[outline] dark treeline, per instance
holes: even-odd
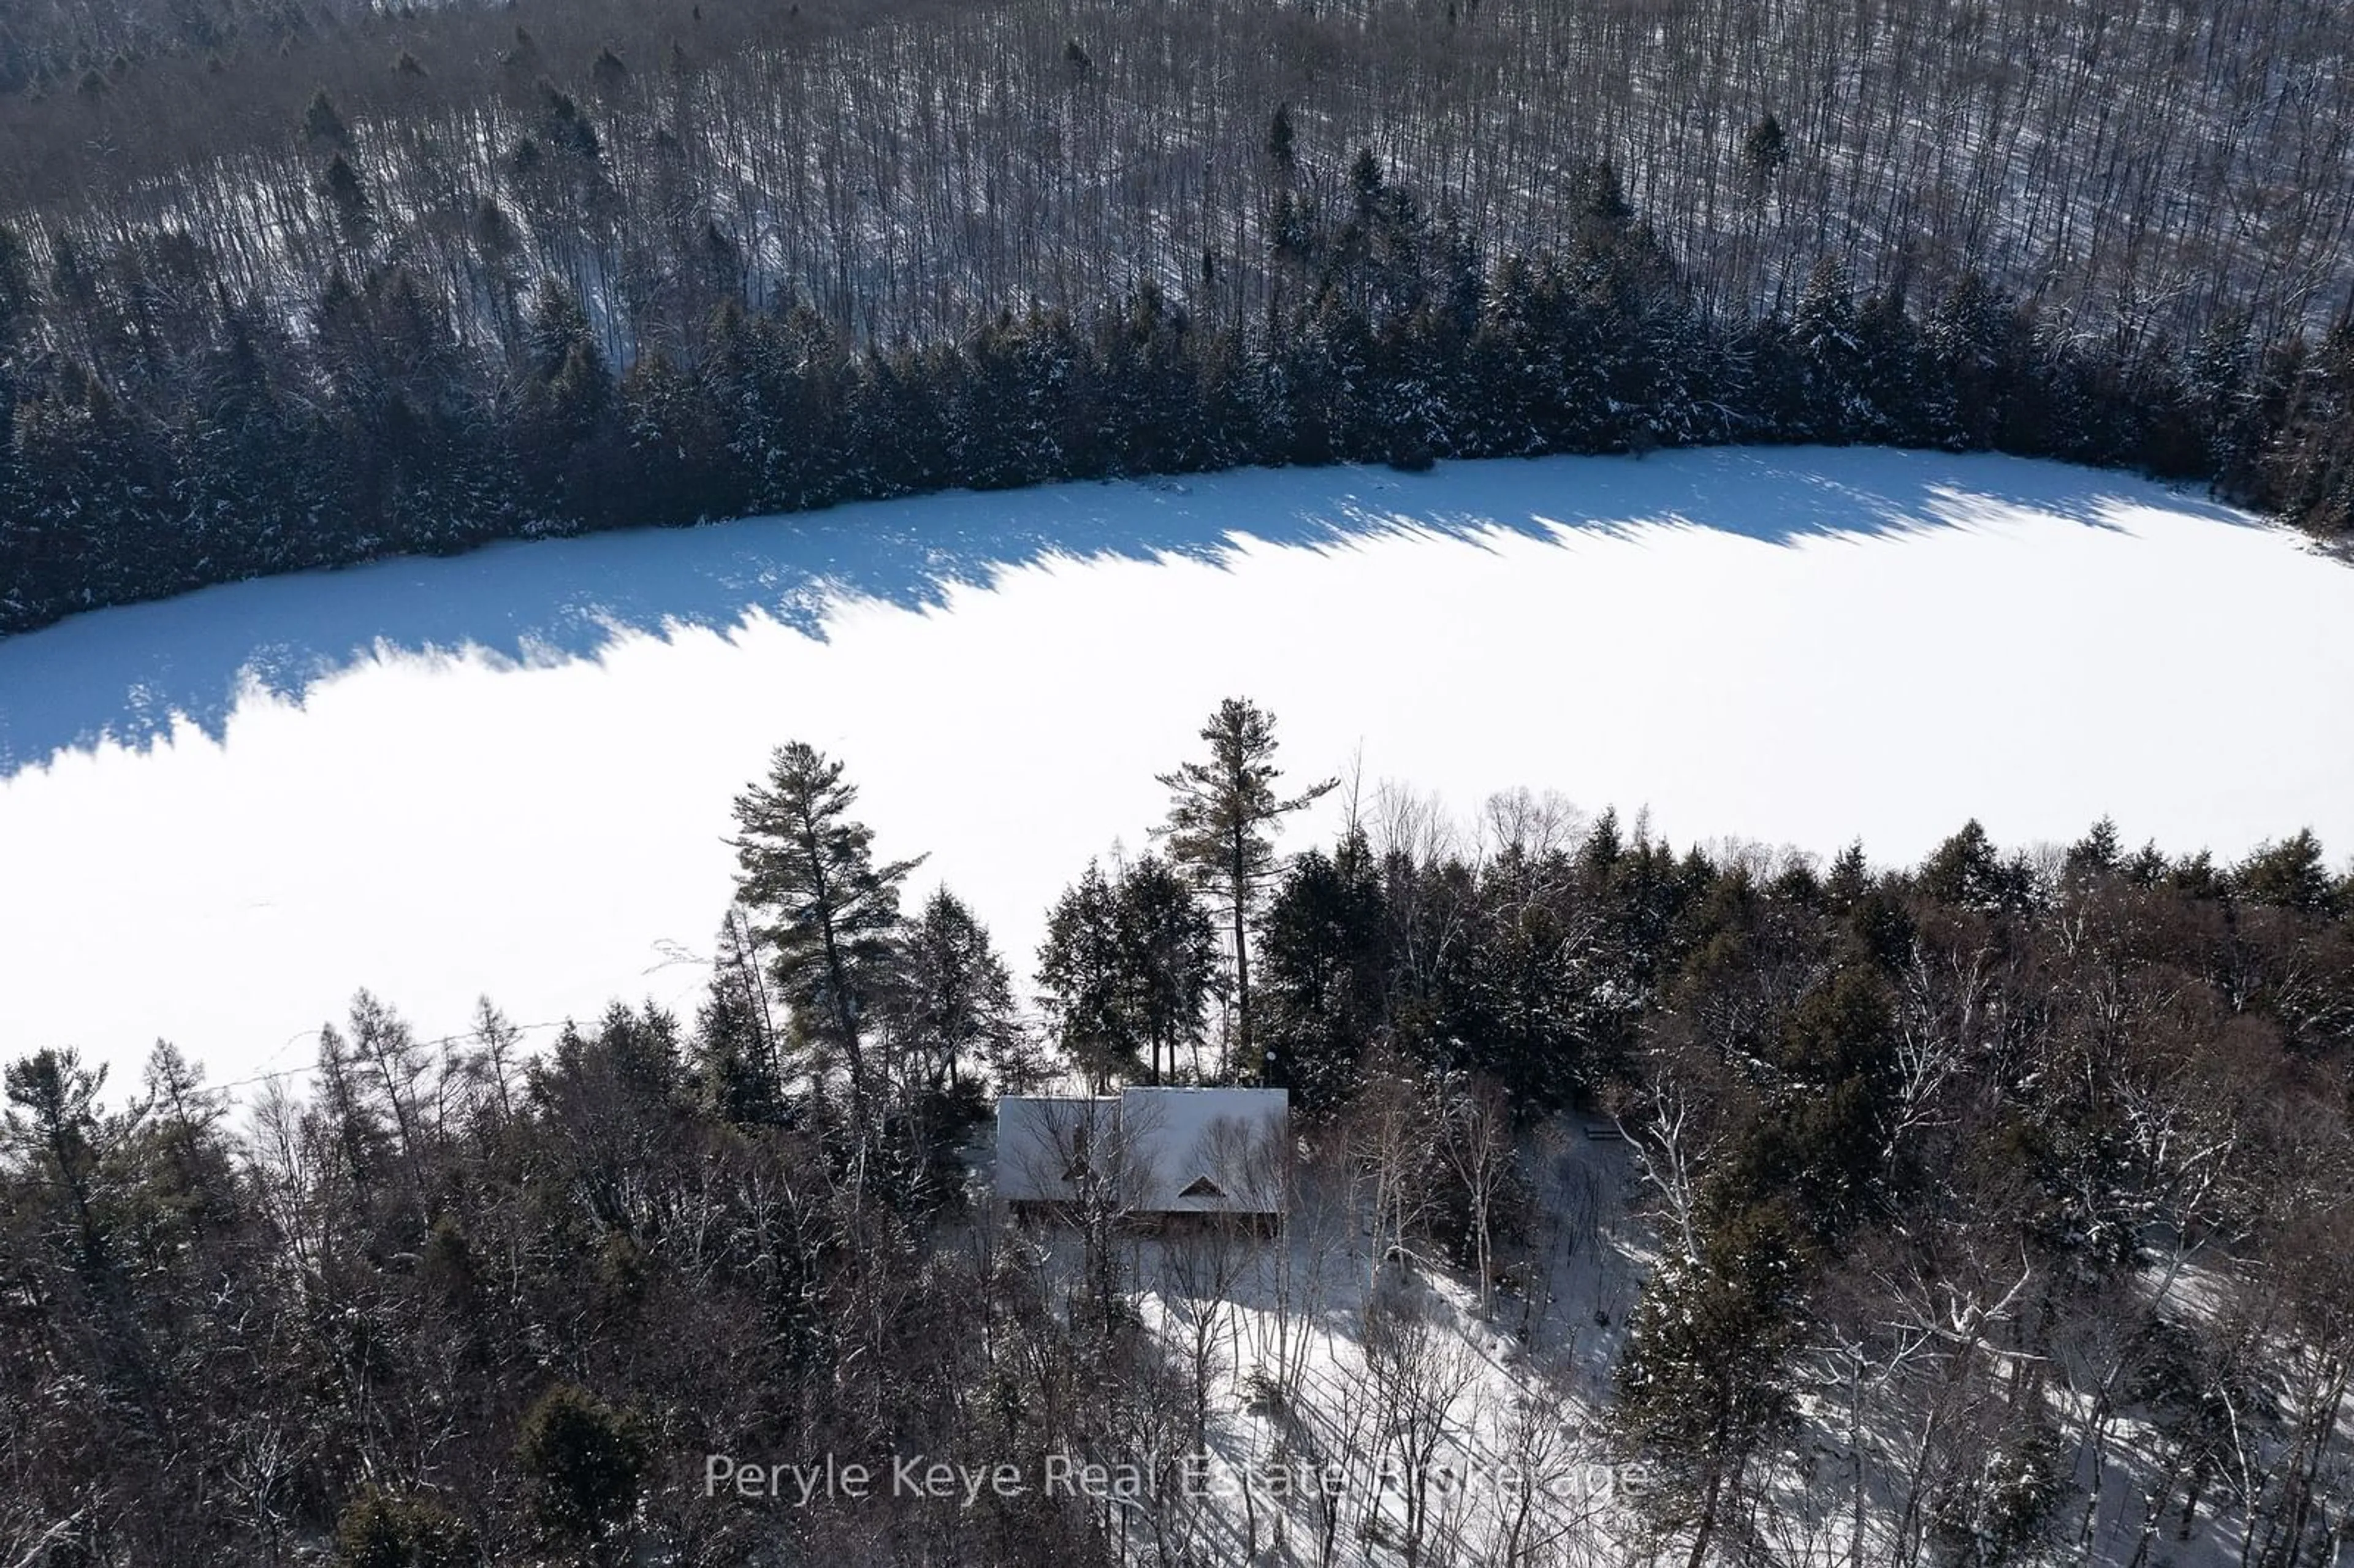
[[[704,4],[390,8],[213,4],[22,9],[5,23],[25,84],[0,109],[0,632],[200,583],[510,537],[809,506],[933,488],[1287,462],[1621,450],[1708,440],[1866,440],[2055,455],[2200,480],[2327,535],[2349,518],[2354,113],[2341,20],[2324,4],[1764,5],[1713,0],[1653,17],[1647,8],[1518,4],[1045,4],[865,10]]]
[[[440,292],[402,268],[331,278],[299,333],[208,288],[207,258],[184,244],[107,267],[69,252],[44,279],[23,244],[0,229],[0,394],[13,438],[0,456],[0,631],[223,580],[409,553],[451,553],[493,539],[789,511],[934,490],[1275,464],[1599,452],[1724,441],[1876,442],[2057,457],[2200,479],[2328,535],[2354,526],[2354,326],[2260,346],[2241,324],[2217,326],[2186,356],[2155,341],[2126,355],[2073,337],[1973,272],[1929,301],[1858,291],[1838,261],[1819,264],[1787,313],[1731,320],[1709,314],[1606,164],[1589,166],[1564,197],[1575,218],[1565,249],[1482,264],[1479,246],[1360,153],[1337,198],[1281,189],[1273,219],[1275,289],[1263,313],[1239,320],[1187,310],[1150,281],[1080,315],[1041,307],[998,316],[955,342],[864,350],[807,305],[751,312],[737,297],[742,260],[726,235],[707,231],[672,285],[698,326],[678,345],[647,347],[619,373],[578,298],[556,281],[504,283],[512,355],[469,346]],[[37,349],[69,324],[71,352]],[[353,222],[366,222],[366,196],[353,186]]]
[[[39,1564],[321,1561],[376,1568],[503,1562],[1193,1562],[1180,1499],[1140,1511],[1039,1496],[771,1507],[704,1495],[702,1457],[925,1453],[972,1464],[1074,1451],[1118,1460],[1180,1447],[1223,1411],[1207,1374],[1139,1319],[1133,1263],[1087,1224],[1080,1273],[968,1207],[960,1150],[993,1092],[1052,1075],[1288,1083],[1306,1150],[1292,1181],[1344,1193],[1332,1213],[1302,1202],[1289,1224],[1372,1238],[1375,1271],[1436,1255],[1477,1270],[1481,1309],[1543,1351],[1545,1274],[1575,1221],[1536,1201],[1510,1150],[1564,1105],[1624,1128],[1658,1250],[1620,1363],[1612,1452],[1651,1462],[1649,1561],[1844,1560],[1825,1531],[1854,1520],[1868,1563],[1991,1564],[2162,1554],[2196,1533],[2213,1560],[2274,1568],[2327,1563],[2341,1534],[2354,1234],[2354,891],[2302,833],[2230,864],[2128,849],[2105,821],[2065,851],[2005,855],[1972,823],[1913,869],[1668,846],[1637,825],[1509,796],[1467,835],[1427,805],[1387,792],[1328,846],[1278,859],[1273,728],[1257,708],[1233,702],[1204,730],[1208,759],[1174,775],[1165,853],[1085,871],[1057,904],[1038,968],[1044,1029],[1016,1009],[1010,969],[953,893],[900,908],[908,865],[875,863],[841,765],[796,744],[736,806],[743,880],[696,1019],[622,1008],[530,1054],[487,1002],[475,1033],[433,1050],[366,993],[323,1039],[311,1087],[267,1097],[240,1129],[179,1054],[159,1045],[141,1092],[111,1109],[70,1052],[43,1051],[9,1067],[0,1185],[0,1550]],[[1621,1546],[1554,1542],[1460,1561],[1624,1564]],[[1243,1018],[1239,963],[1210,936],[1238,899],[1257,997]],[[1187,836],[1205,819],[1241,825],[1239,859]],[[1389,1537],[1395,1561],[1453,1562],[1442,1542]],[[1379,1397],[1416,1405],[1418,1370],[1401,1361]]]

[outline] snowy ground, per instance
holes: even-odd
[[[2010,460],[1863,451],[1737,450],[1448,465],[1422,477],[1343,468],[936,498],[688,530],[599,536],[250,584],[96,614],[0,646],[0,1054],[70,1043],[129,1076],[152,1039],[168,1034],[226,1081],[298,1065],[356,986],[371,987],[432,1036],[461,1029],[480,991],[533,1025],[598,1012],[615,994],[687,1003],[729,888],[728,801],[781,739],[803,736],[848,760],[882,853],[933,853],[917,877],[961,889],[1025,972],[1047,902],[1093,853],[1140,844],[1166,803],[1152,777],[1198,749],[1193,732],[1220,696],[1246,693],[1278,714],[1292,772],[1399,779],[1468,812],[1491,791],[1523,785],[1634,810],[1675,841],[1734,836],[1828,853],[1860,832],[1876,860],[1912,859],[1974,814],[2006,843],[2069,839],[2107,811],[2129,838],[2231,853],[2310,824],[2337,857],[2354,848],[2353,572],[2247,516],[2122,476]],[[1292,842],[1331,830],[1340,795]]]
[[[1507,1246],[1517,1284],[1480,1301],[1475,1282],[1435,1257],[1378,1262],[1357,1199],[1335,1169],[1301,1170],[1291,1217],[1278,1240],[1222,1232],[1129,1237],[1121,1268],[1139,1314],[1161,1342],[1181,1386],[1205,1385],[1203,1408],[1171,1411],[1170,1445],[1193,1458],[1163,1477],[1150,1505],[1115,1523],[1140,1562],[1192,1561],[1317,1568],[1330,1564],[1625,1563],[1639,1524],[1605,1425],[1616,1364],[1649,1259],[1647,1231],[1629,1213],[1626,1145],[1589,1141],[1574,1117],[1547,1122],[1522,1146],[1522,1170],[1538,1202],[1528,1234]],[[1058,1289],[1084,1293],[1082,1245],[1071,1230],[1040,1224],[1017,1234],[1045,1252]],[[1380,1315],[1395,1325],[1380,1340],[1367,1327]],[[1190,1423],[1206,1416],[1198,1448]]]
[[[1106,1517],[1138,1563],[1199,1561],[1282,1568],[1440,1568],[1508,1563],[1536,1568],[1608,1568],[1682,1563],[1691,1540],[1659,1534],[1639,1504],[1651,1473],[1612,1431],[1614,1387],[1632,1315],[1658,1255],[1628,1144],[1592,1138],[1592,1118],[1566,1113],[1539,1123],[1522,1137],[1517,1161],[1530,1198],[1526,1227],[1498,1237],[1499,1283],[1483,1303],[1475,1278],[1424,1245],[1404,1267],[1370,1236],[1364,1198],[1333,1160],[1296,1168],[1292,1211],[1278,1237],[1224,1232],[1129,1234],[1118,1244],[1125,1295],[1159,1340],[1174,1379],[1175,1404],[1162,1411],[1163,1468],[1145,1503]],[[1839,1568],[1893,1560],[1904,1479],[1912,1471],[1922,1416],[1908,1397],[1876,1389],[1852,1427],[1841,1373],[1816,1334],[1790,1371],[1801,1393],[1798,1428],[1755,1460],[1764,1504],[1744,1523],[1788,1568]],[[2126,1399],[2102,1437],[2098,1472],[2077,1443],[2084,1403],[2063,1384],[2099,1383],[2105,1369],[2074,1365],[2043,1394],[2073,1457],[2062,1499],[2023,1563],[2084,1568],[2218,1568],[2241,1561],[2246,1520],[2227,1479],[2207,1489],[2195,1531],[2176,1538],[2179,1489],[2144,1409]],[[1089,1274],[1075,1228],[1039,1223],[1001,1234],[1040,1253],[1058,1299],[1081,1300]],[[2213,1309],[2222,1277],[2198,1265],[2151,1271],[2152,1300],[2174,1319]],[[2140,1537],[2149,1495],[2170,1499],[2162,1528],[2146,1549]],[[991,1180],[987,1149],[977,1150],[974,1192],[986,1194]],[[983,1201],[982,1224],[1003,1226],[1002,1210]]]

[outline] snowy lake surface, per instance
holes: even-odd
[[[526,1025],[595,1015],[615,996],[691,1008],[731,882],[729,801],[783,739],[803,737],[846,760],[882,854],[929,853],[910,895],[944,879],[974,904],[1026,982],[1045,906],[1093,853],[1141,848],[1167,802],[1153,776],[1198,753],[1197,729],[1221,696],[1246,694],[1274,711],[1294,779],[1350,771],[1437,793],[1466,820],[1491,792],[1522,786],[1649,817],[1671,841],[1743,839],[1829,853],[1860,834],[1875,862],[1914,860],[1974,814],[2006,845],[2069,841],[2108,812],[2129,840],[2232,855],[2309,824],[2342,863],[2354,832],[2354,571],[2245,514],[2121,475],[1992,457],[1815,450],[1735,450],[1447,465],[1426,476],[1337,468],[926,498],[799,516],[533,544],[217,588],[0,641],[0,1057],[61,1044],[111,1065],[118,1103],[154,1038],[170,1036],[223,1083],[300,1065],[361,985],[401,1009],[428,1039],[461,1031],[482,991]],[[1339,821],[1337,795],[1288,833],[1290,848],[1324,839]]]

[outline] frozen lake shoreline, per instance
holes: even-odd
[[[683,530],[609,535],[246,584],[80,618],[0,647],[0,1056],[57,1043],[114,1064],[114,1099],[160,1033],[228,1082],[306,1062],[316,1029],[365,984],[433,1036],[458,1030],[482,991],[527,1024],[596,1012],[615,995],[690,1006],[729,886],[728,803],[779,740],[799,736],[846,759],[882,854],[934,852],[910,886],[945,880],[968,896],[1025,980],[1046,901],[1116,839],[1136,848],[1166,804],[1151,776],[1199,749],[1193,734],[1219,696],[1246,693],[1277,714],[1294,777],[1362,770],[1438,794],[1467,817],[1492,791],[1522,785],[1634,811],[1677,842],[1732,836],[1827,853],[1860,833],[1875,861],[1914,859],[1974,814],[2004,843],[2071,839],[2105,811],[2131,842],[2233,854],[2309,824],[2338,863],[2354,847],[2354,574],[2282,529],[2129,477],[2015,460],[1857,450],[1742,450],[1445,465],[1426,476],[1337,468],[934,497]],[[1340,808],[1331,800],[1288,846],[1324,837]]]

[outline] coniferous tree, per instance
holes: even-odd
[[[1780,172],[1788,160],[1787,136],[1777,116],[1769,112],[1744,132],[1742,144],[1742,161],[1752,180],[1761,185]]]
[[[1010,970],[996,952],[987,929],[961,899],[945,887],[936,890],[904,931],[893,992],[886,1005],[892,1029],[920,1066],[926,1091],[938,1096],[957,1087],[970,1065],[1001,1059],[1019,1028]]]
[[[2327,916],[2338,907],[2338,889],[2327,870],[2319,841],[2310,829],[2305,829],[2281,842],[2263,843],[2232,872],[2232,883],[2240,895],[2253,903],[2274,906]]]
[[[1927,412],[1927,423],[1942,444],[1972,450],[1993,445],[2020,381],[2020,341],[2014,303],[1976,270],[1965,271],[1931,312],[1923,335],[1936,389]]]
[[[2306,528],[2328,538],[2354,535],[2354,313],[2340,318],[2315,351],[2283,379],[2287,387],[2276,437],[2257,463],[2264,497]]]
[[[650,524],[682,524],[726,515],[734,500],[722,455],[722,425],[705,380],[658,350],[642,355],[620,379],[618,419],[627,432],[628,461],[621,468],[629,482],[615,514]]]
[[[1902,445],[1925,445],[1934,441],[1930,418],[1929,370],[1924,366],[1919,330],[1907,307],[1902,287],[1872,293],[1859,308],[1856,331],[1861,387],[1869,415],[1868,437]]]
[[[145,1118],[141,1132],[157,1150],[163,1169],[148,1185],[144,1198],[154,1211],[152,1222],[164,1229],[194,1235],[229,1227],[239,1215],[243,1197],[229,1148],[217,1129],[228,1115],[225,1094],[205,1087],[203,1070],[169,1043],[159,1039],[152,1049],[143,1069]]]
[[[1509,843],[1479,877],[1470,941],[1447,979],[1447,1033],[1469,1059],[1446,1061],[1448,1067],[1474,1066],[1498,1079],[1517,1104],[1531,1107],[1560,1106],[1593,1084],[1585,1050],[1596,1030],[1587,1004],[1592,984],[1591,920],[1571,899],[1574,876],[1567,857]]]
[[[1352,829],[1331,854],[1313,847],[1290,863],[1266,915],[1261,939],[1264,1011],[1263,1040],[1268,1083],[1287,1088],[1303,1114],[1312,1116],[1339,1107],[1352,1087],[1358,1060],[1371,1042],[1383,1012],[1386,953],[1384,894],[1369,843],[1362,831]]]
[[[849,817],[857,789],[843,780],[844,765],[796,740],[776,749],[768,778],[736,799],[739,897],[760,916],[756,931],[769,951],[777,986],[814,1035],[827,1040],[846,1059],[854,1124],[863,1137],[868,1127],[868,1074],[863,1047],[866,1016],[888,983],[900,922],[899,886],[923,858],[876,863],[871,851],[872,831]]]
[[[77,1051],[45,1049],[6,1066],[4,1087],[8,1108],[0,1114],[0,1128],[9,1153],[39,1171],[57,1219],[52,1229],[84,1276],[95,1283],[110,1263],[99,1185],[104,1148],[120,1128],[110,1128],[97,1101],[107,1070],[83,1068]]]
[[[1214,966],[1214,936],[1210,918],[1190,883],[1171,864],[1150,853],[1124,869],[1118,883],[1116,919],[1120,962],[1129,996],[1128,1011],[1149,1049],[1149,1082],[1163,1083],[1163,1061],[1173,1071],[1179,1046],[1198,1040]]]
[[[1974,819],[1938,847],[1923,864],[1920,876],[1925,891],[1944,903],[1991,910],[2017,904],[2031,892],[2024,866],[2016,862],[2006,863],[1982,826]]]
[[[581,1548],[599,1547],[607,1532],[622,1522],[640,1489],[648,1462],[646,1438],[638,1422],[578,1385],[560,1384],[545,1394],[525,1415],[514,1458],[536,1485],[541,1517],[556,1538]]]
[[[2079,877],[2109,874],[2117,870],[2123,858],[2122,842],[2115,821],[2104,815],[2083,838],[2068,848],[2063,866],[2067,873]]]
[[[630,487],[616,483],[620,451],[617,390],[581,304],[552,278],[542,281],[527,330],[528,351],[517,435],[517,454],[529,493],[545,499],[562,524],[576,528],[608,520],[613,497]]]
[[[427,1498],[402,1498],[371,1487],[354,1500],[337,1521],[335,1568],[459,1568],[479,1559],[473,1534],[462,1521]]]
[[[1268,158],[1281,175],[1288,177],[1296,171],[1298,164],[1295,129],[1288,104],[1278,103],[1270,119],[1266,145]]]
[[[1307,807],[1336,787],[1337,780],[1327,779],[1289,798],[1277,793],[1276,741],[1273,718],[1245,698],[1225,699],[1200,734],[1212,751],[1208,761],[1185,763],[1157,780],[1172,792],[1166,833],[1171,857],[1221,900],[1225,913],[1234,969],[1236,1020],[1235,1065],[1245,1074],[1261,1070],[1253,1044],[1247,931],[1277,866],[1272,839],[1283,818]]]
[[[346,154],[339,150],[331,159],[321,177],[322,187],[348,237],[355,245],[366,232],[371,206],[361,176]]]
[[[1687,1568],[1702,1568],[1721,1527],[1744,1508],[1760,1455],[1789,1431],[1797,1416],[1797,1395],[1787,1361],[1795,1343],[1807,1252],[1786,1213],[1772,1198],[1733,1209],[1705,1231],[1696,1255],[1676,1251],[1664,1258],[1636,1314],[1618,1376],[1618,1426],[1651,1465],[1653,1484],[1646,1489],[1645,1506],[1658,1522],[1691,1534]]]
[[[1801,368],[1795,406],[1767,414],[1780,428],[1803,440],[1839,441],[1851,440],[1868,430],[1858,314],[1848,271],[1837,260],[1826,258],[1815,265],[1791,321],[1790,334]]]
[[[1079,881],[1065,890],[1050,911],[1035,977],[1066,1056],[1083,1072],[1097,1093],[1107,1092],[1115,1074],[1134,1072],[1142,1034],[1134,1012],[1136,997],[1120,929],[1120,901],[1115,886],[1092,859]]]
[[[321,88],[315,92],[305,110],[302,122],[303,133],[313,141],[340,147],[349,147],[352,140],[348,128],[324,89]]]

